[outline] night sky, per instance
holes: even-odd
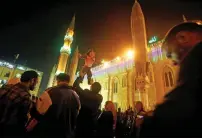
[[[126,50],[131,47],[132,44],[130,26],[130,14],[135,0],[60,0],[42,3],[42,0],[20,1],[8,0],[5,2],[1,2],[0,15],[1,18],[0,23],[0,59],[13,61],[15,54],[20,54],[17,64],[23,64],[27,61],[26,65],[44,72],[42,88],[45,89],[51,70],[59,55],[60,48],[63,44],[63,38],[73,15],[76,14],[76,20],[74,40],[72,47],[74,48],[78,45],[81,53],[86,52],[88,48],[94,48],[97,54],[97,61],[104,59],[109,60],[119,55],[123,55],[122,53]],[[169,28],[178,23],[182,22],[182,13],[189,19],[202,19],[202,4],[200,0],[196,1],[186,0],[139,0],[145,16],[147,29],[148,38],[155,35],[161,38],[163,37]]]

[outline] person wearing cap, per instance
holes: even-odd
[[[154,111],[152,116],[145,119],[142,125],[140,133],[138,137],[202,137],[202,125],[201,127],[202,120],[200,116],[201,108],[202,110],[201,95],[202,75],[202,26],[192,22],[192,23],[187,22],[175,26],[168,32],[166,36],[162,47],[167,53],[167,57],[172,60],[174,65],[178,65],[180,69],[176,88],[174,89],[165,96],[162,104],[158,105]]]

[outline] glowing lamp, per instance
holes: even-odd
[[[108,62],[104,62],[104,68],[106,68],[110,65],[109,64]]]
[[[101,63],[104,64],[105,62],[106,61],[102,60]]]
[[[116,60],[119,61],[120,59],[120,57],[117,57]]]
[[[130,49],[127,53],[127,57],[130,59],[134,57],[134,52],[131,50]]]

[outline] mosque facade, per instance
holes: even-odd
[[[179,67],[173,65],[172,61],[167,58],[165,53],[161,48],[163,40],[160,40],[155,36],[150,39],[147,38],[145,20],[140,4],[136,0],[132,8],[131,17],[131,31],[133,43],[132,49],[127,53],[122,56],[114,58],[110,61],[103,61],[102,64],[92,68],[93,80],[102,84],[102,89],[100,93],[103,97],[102,108],[104,107],[106,101],[113,101],[117,108],[122,108],[120,109],[125,110],[130,107],[134,107],[135,103],[138,101],[142,101],[146,110],[150,110],[154,109],[155,105],[163,100],[164,95],[174,88],[176,85],[176,81],[178,73]],[[78,63],[78,46],[72,56],[71,61],[70,61],[69,57],[71,53],[71,44],[73,40],[74,28],[75,20],[75,16],[74,16],[65,36],[64,41],[64,45],[61,49],[60,53],[60,57],[57,64],[55,64],[51,73],[48,85],[50,87],[55,85],[55,76],[59,73],[68,73],[71,77],[70,85],[72,85],[75,78],[75,75]],[[81,85],[82,88],[90,88],[90,87],[85,80]],[[191,21],[200,24],[202,23],[199,19],[195,21]],[[185,16],[183,15],[184,22],[188,22]]]
[[[162,101],[164,95],[172,89],[176,84],[178,68],[177,66],[173,66],[172,62],[166,58],[166,54],[162,50],[161,48],[163,40],[159,40],[156,36],[152,37],[148,42],[146,31],[144,15],[140,5],[136,0],[132,8],[131,19],[131,28],[132,34],[133,46],[132,50],[125,55],[116,58],[110,61],[107,61],[100,65],[92,68],[93,77],[94,81],[101,83],[102,87],[101,93],[103,97],[102,107],[104,107],[105,102],[109,100],[114,102],[117,108],[120,107],[123,111],[130,107],[134,107],[136,101],[142,101],[146,110],[150,110],[154,108],[156,104]],[[86,80],[82,85],[83,89],[88,87]]]

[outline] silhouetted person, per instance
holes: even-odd
[[[43,116],[44,114],[43,118],[39,123],[33,130],[31,136],[34,137],[46,137],[57,138],[74,137],[75,133],[76,124],[76,120],[79,112],[80,106],[80,102],[79,98],[77,94],[72,88],[72,87],[68,85],[70,79],[69,75],[68,75],[64,73],[60,73],[56,78],[57,82],[57,86],[50,88],[49,88],[44,92],[40,98],[42,101],[39,105],[37,109]],[[53,103],[47,103],[50,95],[51,102]],[[43,101],[48,104],[44,105],[43,106]]]
[[[82,79],[83,75],[81,73],[81,77],[78,77],[75,81],[73,86],[77,93],[78,93],[81,103],[81,108],[77,121],[76,137],[93,137],[94,135],[95,125],[96,123],[98,110],[101,104],[103,98],[102,97],[99,93],[101,91],[101,87],[100,83],[96,82],[93,83],[90,90],[87,89],[83,90],[79,85]]]
[[[5,88],[0,89],[0,137],[14,137],[16,138],[21,137],[25,137],[26,130],[25,128],[26,124],[28,121],[28,114],[32,107],[31,95],[30,95],[29,91],[34,89],[38,81],[38,76],[37,72],[33,71],[26,71],[21,75],[20,82],[14,85],[11,85]]]
[[[116,128],[115,133],[115,137],[119,138],[123,138],[124,136],[124,126],[123,119],[123,115],[121,111],[121,108],[118,108],[117,117]]]
[[[202,26],[195,23],[182,23],[172,28],[168,33],[165,38],[164,43],[162,47],[167,51],[168,58],[172,59],[174,63],[180,65],[179,77],[177,87],[165,96],[165,101],[160,105],[156,108],[153,114],[150,118],[144,120],[140,134],[140,137],[202,137],[202,126],[201,111],[202,107],[201,98],[202,72]]]
[[[146,115],[146,113],[144,109],[143,103],[141,101],[137,101],[135,105],[135,112],[134,119],[135,117],[134,122],[134,127],[133,127],[131,136],[137,136],[138,135],[140,131],[141,125],[143,122],[144,118]]]
[[[105,105],[105,111],[102,112],[98,119],[97,126],[97,136],[95,137],[102,138],[113,138],[114,136],[114,132],[116,128],[116,124],[117,118],[116,110],[114,105],[113,102],[109,101],[107,101]]]

